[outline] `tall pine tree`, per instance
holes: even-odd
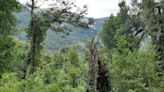
[[[83,9],[77,10],[80,12],[75,13],[71,12],[72,7],[73,8],[77,8],[78,9],[76,5],[75,5],[73,1],[68,1],[62,0],[60,1],[56,0],[55,4],[50,6],[54,6],[52,8],[48,8],[48,9],[42,11],[37,5],[37,4],[36,0],[31,0],[31,4],[27,4],[31,9],[31,21],[29,29],[27,31],[29,40],[31,41],[31,48],[29,53],[29,57],[28,61],[31,68],[30,67],[30,72],[32,73],[34,72],[37,65],[37,61],[39,61],[39,54],[41,50],[42,46],[41,44],[43,41],[45,37],[46,31],[49,29],[51,29],[57,32],[62,32],[66,34],[68,34],[70,30],[68,24],[70,24],[74,26],[78,26],[86,28],[89,28],[89,25],[92,25],[94,21],[92,20],[94,19],[89,19],[86,21],[84,20],[86,20],[85,16],[87,11],[87,6],[84,6]]]

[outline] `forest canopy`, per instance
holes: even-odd
[[[118,4],[119,10],[116,15],[112,14],[108,17],[98,19],[87,17],[87,12],[89,8],[86,4],[81,8],[75,4],[74,0],[55,0],[55,4],[51,4],[51,7],[42,10],[38,4],[42,1],[36,0],[31,0],[24,5],[16,0],[1,0],[0,3],[0,92],[164,92],[164,0],[133,0],[129,3],[125,0],[121,0]],[[74,41],[78,36],[85,39],[85,42],[77,39],[74,44],[66,45],[69,41]],[[57,48],[55,50],[47,49],[46,46]],[[66,39],[63,44],[60,41],[61,39]],[[72,9],[76,9],[76,12],[72,12]],[[24,37],[23,41],[20,37]],[[100,6],[96,8],[102,7]]]

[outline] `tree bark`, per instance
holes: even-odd
[[[36,55],[35,56],[36,52],[36,44],[35,46],[36,41],[36,37],[35,32],[36,34],[35,29],[35,22],[34,18],[35,14],[34,16],[34,10],[35,4],[34,0],[31,0],[32,3],[31,8],[31,30],[32,32],[31,36],[32,34],[31,41],[31,54],[30,58],[32,58],[30,60],[31,68],[30,72],[33,73],[35,71],[35,67]]]
[[[96,37],[94,37],[92,41],[91,54],[90,70],[91,78],[90,80],[91,84],[90,82],[91,90],[90,92],[97,92],[97,85],[98,71],[98,55],[97,46],[98,40],[97,42]]]

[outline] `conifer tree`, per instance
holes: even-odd
[[[157,2],[158,1],[150,0],[142,0],[140,7],[139,7],[141,12],[139,16],[140,16],[140,19],[142,23],[140,26],[142,26],[142,30],[138,30],[137,33],[142,33],[143,36],[147,38],[146,36],[151,36],[151,39],[153,42],[157,47],[158,54],[160,58],[161,64],[161,66],[164,70],[164,63],[163,65],[164,56],[163,54],[164,50],[163,45],[164,47],[163,38],[164,38],[163,33],[163,10],[162,5],[163,1],[162,0]],[[141,38],[142,40],[145,38]]]
[[[87,10],[87,6],[84,6],[84,9],[81,9],[79,12],[75,13],[71,12],[72,7],[73,8],[77,8],[77,6],[73,3],[75,2],[70,1],[60,0],[62,1],[56,0],[54,5],[52,5],[53,7],[46,10],[40,10],[36,3],[36,0],[31,0],[31,4],[27,4],[31,9],[31,18],[30,29],[27,31],[29,40],[31,40],[31,49],[29,53],[29,63],[31,68],[30,72],[34,72],[37,64],[37,61],[39,61],[39,54],[41,50],[41,44],[44,39],[46,32],[49,29],[51,29],[57,32],[62,32],[66,34],[68,34],[70,30],[67,24],[65,26],[65,22],[66,23],[70,24],[74,26],[78,26],[82,27],[87,28],[90,26],[88,25],[92,25],[94,21],[92,20],[94,19],[88,19],[87,21],[83,21],[87,19],[85,17]],[[67,29],[67,31],[64,30]]]
[[[131,92],[135,91],[140,92],[150,92],[148,91],[157,92],[161,92],[163,91],[162,87],[163,85],[162,78],[163,80],[163,75],[158,76],[161,72],[159,67],[158,66],[160,60],[162,63],[162,50],[163,46],[162,37],[163,36],[162,29],[162,15],[161,2],[158,2],[158,3],[153,0],[144,0],[140,3],[136,1],[138,0],[133,0],[131,8],[126,5],[124,0],[121,1],[119,5],[120,9],[119,13],[115,16],[110,16],[109,20],[106,21],[104,25],[101,35],[102,40],[105,46],[111,49],[110,51],[111,51],[109,66],[110,79],[112,87],[112,91],[115,92]],[[146,42],[144,40],[149,38],[147,37],[152,38],[148,40],[153,42],[152,43]],[[140,46],[144,44],[149,44],[149,46],[142,47]],[[160,56],[160,59],[156,57]],[[134,71],[137,70],[141,72]],[[156,46],[151,46],[151,45],[155,45]],[[159,47],[157,48],[154,47]]]
[[[115,15],[114,17],[112,14],[107,21],[106,19],[105,25],[104,23],[103,29],[100,35],[105,46],[111,49],[113,49],[117,48],[116,45],[117,38],[121,35],[125,35],[127,39],[127,41],[130,42],[126,44],[126,47],[131,49],[132,51],[137,48],[138,48],[137,43],[138,39],[133,35],[134,33],[133,27],[135,27],[131,24],[135,24],[130,20],[132,19],[130,15],[129,16],[130,9],[126,4],[125,0],[122,0],[119,4],[120,10],[116,17]]]

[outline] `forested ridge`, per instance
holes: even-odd
[[[107,18],[96,20],[92,18],[86,17],[88,8],[87,4],[81,8],[76,5],[73,0],[55,0],[55,4],[51,4],[51,8],[42,9],[38,6],[39,0],[31,0],[24,5],[23,5],[16,0],[0,0],[0,92],[164,92],[164,0],[131,0],[130,4],[126,3],[126,0],[122,0],[118,3],[119,11],[116,15],[111,15]],[[71,42],[77,38],[75,37],[83,37],[82,40],[76,40],[74,44],[68,45],[67,41]],[[64,38],[67,40],[63,43],[59,42]],[[28,12],[24,12],[24,8],[28,8]],[[27,13],[20,16],[17,14],[22,13]],[[72,8],[76,10],[76,12],[72,12]],[[96,31],[88,33],[84,31]],[[23,40],[19,38],[23,36]],[[74,33],[73,31],[78,31]],[[85,41],[81,42],[85,39]]]
[[[88,40],[95,36],[99,35],[99,31],[100,32],[104,22],[106,18],[107,17],[102,17],[104,18],[96,18],[94,19],[96,24],[95,23],[95,28],[90,28],[86,29],[81,27],[72,27],[71,30],[72,30],[69,34],[69,36],[66,36],[61,33],[56,32],[50,29],[46,32],[46,36],[44,41],[43,41],[45,49],[51,50],[55,51],[53,50],[58,50],[62,48],[67,47],[69,45],[75,44],[76,45],[84,45],[85,42],[88,42]],[[27,40],[26,35],[27,35],[25,31],[23,29],[28,26],[28,24],[30,21],[30,10],[26,7],[22,7],[20,11],[18,12],[14,12],[14,14],[18,20],[19,22],[17,26],[18,30],[20,30],[21,31],[16,34],[16,37],[22,41],[26,41]]]

